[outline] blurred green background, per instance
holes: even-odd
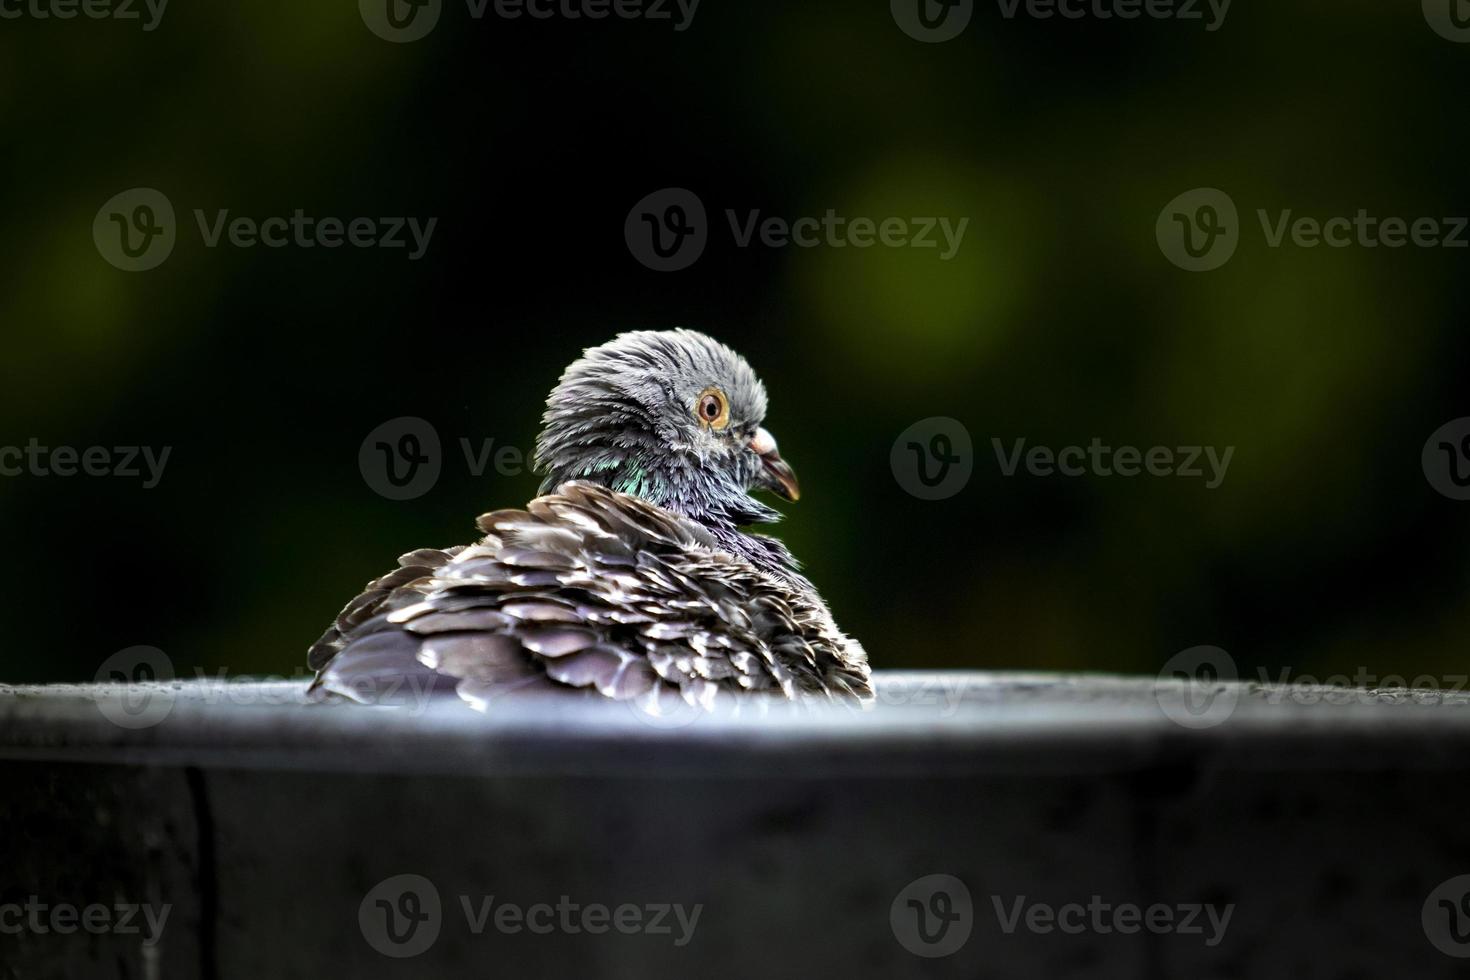
[[[631,327],[696,326],[746,353],[772,393],[769,422],[805,491],[778,530],[877,666],[1146,672],[1197,643],[1227,648],[1245,673],[1453,675],[1470,669],[1470,554],[1465,507],[1433,491],[1419,453],[1435,428],[1470,411],[1464,384],[1470,292],[1466,250],[1267,247],[1254,212],[1417,217],[1470,214],[1464,109],[1470,50],[1431,31],[1417,4],[1296,0],[1234,5],[1217,32],[1192,22],[1007,19],[985,2],[960,38],[924,45],[899,30],[885,2],[701,3],[687,31],[666,22],[474,19],[454,0],[425,40],[392,45],[371,33],[351,0],[259,0],[244,5],[170,5],[155,30],[116,20],[17,18],[0,22],[4,264],[0,264],[0,445],[173,447],[162,481],[25,475],[0,479],[8,637],[0,651],[0,681],[83,680],[123,646],[157,645],[182,673],[291,674],[342,603],[407,549],[468,541],[476,513],[528,499],[535,476],[471,475],[457,451],[459,437],[530,448],[545,394],[578,351]],[[933,250],[734,247],[724,209],[777,216],[969,216],[959,256],[943,263]],[[1226,481],[1002,476],[990,442],[1085,446],[1095,436],[1112,445],[1237,447]],[[428,255],[411,263],[402,250],[204,247],[194,209],[250,216],[438,217]],[[140,185],[164,191],[179,214],[178,246],[158,269],[128,274],[104,262],[91,236],[94,215],[112,195]],[[377,495],[358,472],[358,446],[374,426],[407,414],[431,421],[446,444],[443,476],[427,495],[398,503]],[[1244,222],[1236,256],[1213,273],[1183,272],[1160,253],[1154,221],[1171,198],[1202,185],[1228,191]],[[690,269],[660,274],[637,263],[623,237],[632,204],[664,186],[693,189],[711,212],[710,246]],[[930,415],[959,418],[975,440],[975,476],[959,495],[930,503],[905,493],[889,469],[889,450],[901,430]]]

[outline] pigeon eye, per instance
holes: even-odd
[[[726,396],[720,389],[711,387],[704,390],[696,401],[695,412],[701,423],[717,430],[724,430],[730,421],[729,405]]]

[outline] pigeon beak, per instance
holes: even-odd
[[[794,502],[798,500],[800,495],[797,478],[793,470],[779,455],[774,437],[765,428],[758,428],[749,443],[750,448],[760,457],[763,467],[763,472],[760,486],[770,490],[786,500]]]

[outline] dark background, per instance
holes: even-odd
[[[1414,3],[1236,0],[1225,22],[1006,20],[987,2],[957,40],[922,45],[898,30],[885,2],[702,3],[687,32],[667,22],[473,19],[453,0],[428,39],[391,45],[370,33],[350,0],[195,5],[174,0],[154,32],[132,21],[0,21],[4,263],[0,263],[0,445],[173,447],[162,481],[27,475],[0,479],[7,634],[0,651],[0,680],[85,680],[116,650],[143,643],[164,649],[180,673],[291,674],[341,603],[406,549],[468,541],[475,514],[531,497],[534,475],[472,477],[456,448],[460,436],[530,449],[545,394],[578,351],[632,327],[696,326],[744,352],[771,390],[769,425],[802,478],[804,497],[779,529],[876,666],[1152,672],[1183,647],[1219,644],[1245,672],[1451,676],[1466,670],[1467,511],[1429,486],[1419,461],[1428,434],[1467,409],[1466,250],[1267,247],[1253,214],[1443,216],[1467,214],[1465,105],[1470,49],[1437,36]],[[989,440],[1084,446],[1095,436],[1113,445],[1235,445],[1227,480],[1002,477]],[[735,248],[723,209],[783,215],[970,217],[958,257],[905,249]],[[252,216],[437,216],[428,255],[411,263],[403,250],[204,247],[192,209]],[[1227,190],[1246,225],[1237,255],[1219,271],[1189,274],[1166,261],[1154,239],[1155,217],[1174,196],[1200,185]],[[179,245],[159,269],[127,274],[104,262],[90,236],[95,213],[112,195],[139,185],[163,190],[179,213]],[[670,185],[693,189],[711,211],[711,246],[689,270],[657,274],[632,258],[623,219],[642,196]],[[405,414],[429,419],[445,441],[444,473],[433,491],[411,502],[386,501],[358,473],[358,447],[373,427]],[[975,476],[960,495],[931,503],[905,493],[889,469],[889,450],[901,430],[930,415],[963,420],[976,444]]]

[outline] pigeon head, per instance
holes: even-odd
[[[566,370],[549,397],[536,452],[536,468],[545,475],[540,491],[549,492],[567,480],[584,480],[624,492],[707,525],[737,527],[780,519],[778,512],[750,497],[750,491],[762,488],[794,502],[799,494],[795,474],[778,454],[774,438],[762,427],[767,405],[765,388],[743,357],[704,334],[686,329],[624,332],[606,344],[589,349]]]

